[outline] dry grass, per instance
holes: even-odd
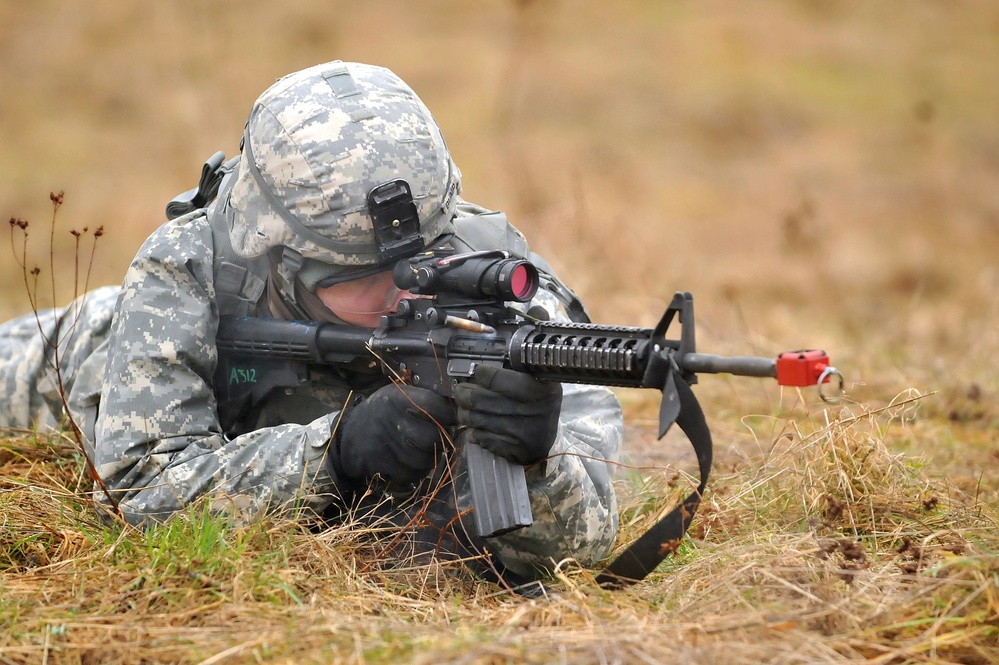
[[[706,506],[678,556],[640,586],[619,593],[594,587],[591,573],[566,564],[544,600],[526,600],[473,580],[455,564],[414,564],[365,572],[373,550],[362,532],[344,527],[315,534],[294,524],[270,521],[239,530],[196,509],[149,533],[98,521],[81,484],[82,466],[72,444],[59,436],[11,438],[0,445],[4,525],[0,546],[0,614],[7,630],[0,642],[0,662],[172,663],[177,662],[658,662],[725,657],[733,662],[995,662],[999,627],[999,539],[994,508],[927,476],[914,461],[887,448],[911,403],[876,412],[845,413],[827,425],[789,420],[781,423],[785,431],[758,455],[718,472]],[[624,541],[637,535],[665,506],[677,483],[676,472],[644,470],[641,481],[622,473]]]
[[[363,573],[372,553],[358,532],[341,528],[319,534],[276,521],[238,531],[193,510],[166,529],[144,534],[97,520],[74,448],[63,437],[23,435],[0,442],[0,663],[471,662],[999,662],[999,410],[995,358],[999,356],[999,133],[999,11],[990,0],[890,3],[712,0],[694,5],[645,0],[611,3],[534,0],[336,2],[324,13],[305,0],[203,3],[181,0],[160,4],[4,3],[0,13],[8,37],[0,43],[0,212],[42,223],[49,215],[48,191],[66,189],[63,217],[72,226],[106,227],[91,283],[118,282],[141,240],[161,221],[164,201],[193,184],[201,161],[219,148],[233,154],[249,105],[270,79],[334,57],[386,64],[411,82],[433,109],[463,170],[468,199],[504,209],[583,294],[597,321],[653,325],[675,289],[695,292],[702,351],[768,355],[803,346],[825,347],[847,376],[850,402],[833,408],[817,403],[813,392],[781,391],[769,382],[705,376],[697,387],[719,447],[706,505],[678,556],[643,584],[618,594],[596,590],[587,572],[567,564],[548,600],[512,598],[443,564]],[[654,442],[655,397],[626,390],[628,466],[619,471],[625,545],[682,490],[693,467],[683,441]],[[27,311],[18,268],[0,261],[0,315]]]

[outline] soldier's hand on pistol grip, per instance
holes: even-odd
[[[562,398],[562,385],[555,382],[543,382],[526,373],[493,366],[481,365],[476,368],[473,381],[458,384],[452,393],[458,408],[458,423],[465,428],[467,439],[498,456],[521,465],[532,464],[548,456],[557,434]]]
[[[445,437],[456,422],[455,409],[450,400],[427,389],[401,384],[392,384],[383,387],[347,410],[337,430],[335,467],[351,481],[371,479],[377,475],[392,485],[405,486],[417,482],[429,473],[441,459],[445,451]]]

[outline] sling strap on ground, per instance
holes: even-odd
[[[667,556],[676,551],[693,518],[706,486],[712,462],[712,438],[702,410],[689,384],[680,377],[678,371],[674,369],[667,372],[663,389],[663,404],[660,414],[660,440],[674,420],[692,444],[698,460],[700,480],[698,487],[675,508],[614,559],[597,577],[596,582],[604,588],[615,589],[630,585],[642,580],[656,568]]]

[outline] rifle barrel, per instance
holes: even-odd
[[[740,376],[763,377],[776,377],[776,359],[750,356],[722,356],[713,354],[687,353],[680,358],[681,369],[687,372],[695,373],[727,373]]]

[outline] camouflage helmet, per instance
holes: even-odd
[[[293,250],[309,263],[341,267],[378,265],[385,262],[379,254],[368,198],[373,189],[388,182],[404,180],[410,190],[423,242],[428,244],[440,235],[454,214],[460,190],[460,170],[454,165],[435,119],[413,90],[396,75],[382,67],[336,61],[284,76],[261,95],[254,104],[244,132],[240,161],[227,205],[231,212],[230,238],[235,252],[250,259],[277,247]]]

